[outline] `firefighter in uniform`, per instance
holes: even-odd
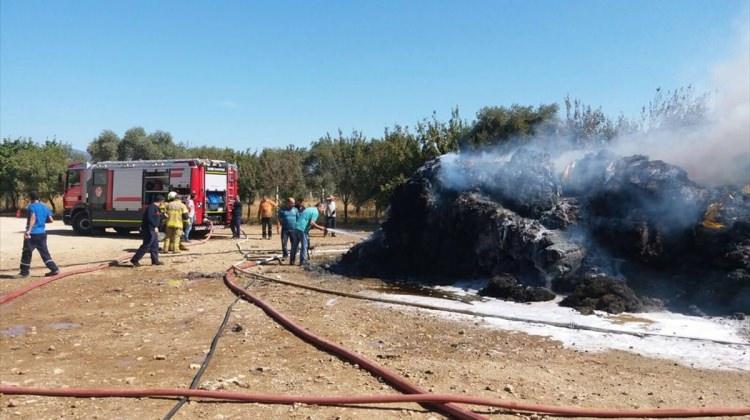
[[[187,222],[189,215],[188,209],[182,201],[177,198],[177,193],[173,191],[168,194],[168,202],[166,206],[166,235],[164,245],[164,252],[179,252],[182,250],[188,250],[185,246],[180,244],[180,239],[183,234],[183,225]]]

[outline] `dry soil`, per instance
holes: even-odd
[[[435,392],[447,392],[550,404],[613,408],[741,406],[750,402],[750,373],[700,370],[624,352],[587,353],[564,348],[555,340],[487,328],[481,319],[464,318],[449,320],[429,312],[386,306],[242,278],[249,290],[310,329],[403,374],[418,385]],[[0,308],[0,381],[5,384],[46,387],[187,387],[202,360],[229,304],[236,300],[219,278],[193,278],[189,272],[216,273],[242,258],[224,230],[209,242],[182,254],[164,256],[165,266],[136,268],[115,267],[92,274],[68,277],[33,291]],[[243,301],[236,305],[213,360],[202,381],[203,388],[276,393],[335,395],[395,393],[391,388],[370,375],[303,342],[279,326],[253,305]],[[170,399],[83,399],[1,396],[0,418],[162,418],[175,402]],[[175,418],[239,419],[254,418],[352,419],[357,418],[440,418],[414,404],[356,407],[282,406],[191,401]],[[113,258],[138,246],[138,236],[78,237],[58,222],[50,226],[49,247],[55,260],[63,267]],[[288,266],[265,266],[259,269],[267,274],[302,283],[352,292],[384,286],[375,279],[349,279]],[[22,243],[20,219],[1,218],[0,275],[6,277],[16,272]],[[278,251],[278,237],[262,241],[258,226],[245,226],[250,238],[241,247],[260,253]],[[45,271],[36,254],[31,280],[0,278],[0,294],[12,290],[40,277]],[[338,249],[351,245],[351,237],[323,238],[315,231],[313,241],[322,249]],[[492,418],[518,418],[513,414],[478,408]],[[314,260],[319,264],[332,255],[319,253]]]

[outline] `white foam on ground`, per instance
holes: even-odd
[[[671,337],[637,336],[613,333],[606,333],[494,318],[483,318],[488,326],[505,330],[519,331],[560,341],[565,347],[591,351],[621,350],[646,356],[671,360],[684,365],[697,368],[750,371],[750,341],[742,331],[750,330],[750,320],[739,321],[721,318],[689,316],[667,312],[654,312],[630,314],[637,319],[598,312],[594,315],[585,316],[572,309],[558,306],[559,298],[553,301],[524,304],[489,298],[469,303],[425,296],[403,295],[390,293],[377,295],[404,302],[428,304],[445,308],[467,310],[482,314],[490,314],[545,321],[560,322],[621,331],[662,334]],[[436,288],[458,295],[474,295],[478,291],[469,284],[457,284],[457,286],[441,286]],[[438,315],[455,319],[474,319],[470,316],[441,311],[429,311]],[[726,341],[738,344],[721,344],[706,340]],[[693,340],[677,337],[690,337],[698,340]],[[639,318],[649,321],[637,322]]]

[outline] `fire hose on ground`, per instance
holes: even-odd
[[[224,282],[230,290],[261,309],[271,318],[296,336],[320,349],[356,365],[363,369],[380,378],[399,391],[410,394],[424,394],[425,391],[412,384],[398,374],[372,361],[339,345],[312,333],[290,319],[262,300],[252,295],[234,281],[234,271],[236,267],[242,267],[242,265],[234,265],[225,273]],[[465,419],[481,419],[485,417],[451,404],[443,404],[439,405],[431,405],[428,407],[452,418]],[[244,263],[246,267],[249,263]]]
[[[131,388],[127,389],[109,388],[40,388],[5,386],[0,386],[0,393],[8,395],[25,395],[86,398],[160,398],[169,397],[173,398],[184,397],[225,401],[252,403],[273,404],[345,405],[399,403],[431,403],[435,404],[456,403],[502,408],[518,412],[539,413],[551,415],[604,418],[674,418],[730,416],[750,416],[750,408],[696,408],[692,409],[674,408],[646,409],[608,409],[565,407],[512,402],[496,399],[453,394],[395,394],[336,396],[303,396],[240,392],[173,388]]]
[[[89,265],[69,270],[63,271],[54,276],[49,277],[32,282],[20,288],[4,294],[0,295],[0,305],[5,304],[33,290],[55,281],[75,275],[89,273],[105,269],[117,265],[122,262],[127,261],[132,258],[133,254],[125,254],[113,260],[92,265]],[[203,239],[190,246],[205,244],[211,238],[213,231],[213,224],[209,221],[209,230],[207,236]]]
[[[517,411],[532,412],[564,416],[611,417],[685,417],[708,416],[741,416],[750,415],[750,407],[681,408],[625,410],[607,409],[593,409],[573,407],[561,407],[511,402],[494,399],[459,395],[426,393],[395,373],[359,355],[308,331],[238,285],[234,280],[235,271],[247,273],[246,268],[253,263],[246,262],[229,267],[224,278],[225,284],[237,295],[261,308],[269,316],[297,336],[319,348],[366,369],[406,394],[395,395],[337,396],[298,396],[189,389],[166,389],[162,388],[142,389],[121,389],[33,388],[0,385],[0,393],[11,395],[31,395],[64,397],[131,398],[160,397],[203,398],[230,401],[275,404],[292,404],[297,403],[323,405],[362,404],[408,402],[426,404],[429,408],[454,418],[467,419],[476,419],[485,417],[453,404],[460,403],[487,406]]]

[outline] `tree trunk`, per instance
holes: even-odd
[[[344,223],[347,224],[348,224],[348,207],[349,201],[348,197],[345,196],[343,199],[344,209]]]
[[[54,194],[49,194],[48,197],[48,199],[52,208],[53,215],[56,215],[56,207],[54,201]]]

